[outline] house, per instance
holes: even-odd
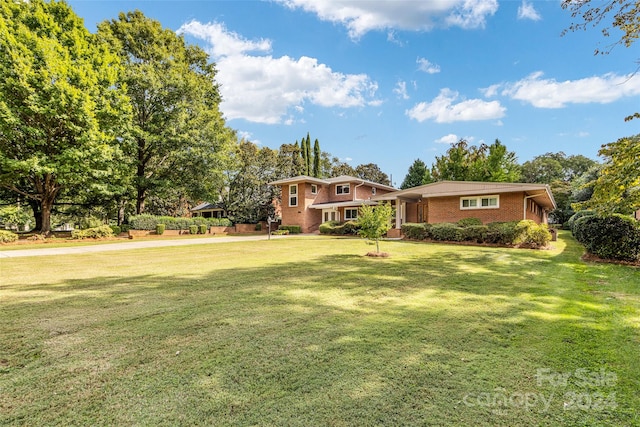
[[[203,202],[198,205],[190,210],[193,216],[207,218],[226,218],[226,213],[224,209],[221,204],[217,203],[213,203]]]
[[[442,181],[407,189],[377,195],[371,198],[373,202],[391,201],[396,207],[395,229],[399,229],[404,222],[432,223],[453,222],[466,218],[479,218],[484,224],[500,221],[514,221],[528,219],[540,223],[548,223],[548,213],[557,207],[549,186],[544,184],[456,181]]]
[[[345,221],[358,218],[358,208],[364,204],[378,204],[371,198],[397,191],[394,187],[380,184],[355,177],[343,175],[338,177],[324,179],[305,176],[298,176],[272,182],[269,184],[280,186],[282,190],[282,202],[281,206],[282,220],[282,225],[299,225],[303,233],[310,233],[318,230],[320,224],[327,221]]]

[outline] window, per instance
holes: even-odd
[[[313,194],[317,194],[318,190],[317,185],[315,184],[311,184],[311,193]]]
[[[349,194],[350,192],[350,188],[349,184],[345,184],[343,185],[336,185],[336,193],[337,195],[342,194]]]
[[[355,208],[344,209],[345,220],[353,220],[357,219],[358,215],[358,210],[359,209]]]
[[[291,184],[293,185],[289,185],[289,207],[293,207],[298,205],[298,196],[297,198],[298,193],[298,189],[297,184]]]
[[[377,191],[375,187],[372,187],[371,192],[372,195],[376,195],[376,193]]]
[[[460,197],[460,209],[488,209],[499,208],[499,195],[492,195],[490,196],[468,197]]]

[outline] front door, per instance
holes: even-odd
[[[323,209],[323,222],[334,221],[339,221],[339,212],[336,211],[332,209]]]

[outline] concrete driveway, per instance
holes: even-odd
[[[65,247],[47,248],[46,245],[37,245],[40,247],[35,248],[4,251],[0,250],[0,259],[7,258],[60,255],[65,255],[127,250],[148,248],[195,245],[236,242],[267,240],[269,235],[253,235],[251,236],[232,236],[191,239],[151,240],[137,241],[133,240],[117,243],[108,243],[96,245]],[[288,237],[290,236],[271,236],[271,239],[279,239]]]

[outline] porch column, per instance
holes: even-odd
[[[403,213],[403,206],[404,202],[399,201],[401,200],[396,200],[396,218],[395,228],[397,229],[401,229],[402,220],[401,217]]]

